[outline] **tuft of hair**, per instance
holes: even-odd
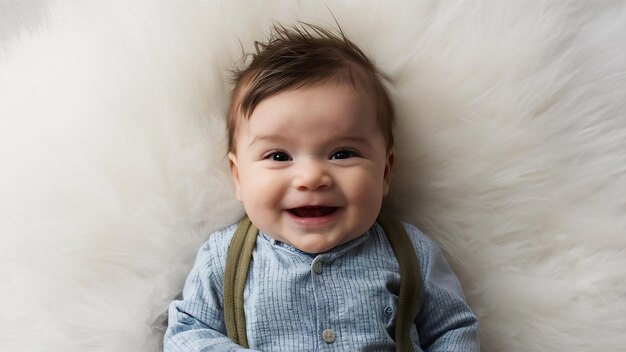
[[[375,99],[377,121],[385,138],[388,152],[394,144],[392,131],[395,117],[393,103],[383,82],[389,79],[378,70],[370,58],[356,45],[346,37],[340,27],[334,32],[317,25],[299,22],[295,25],[287,27],[280,24],[273,24],[266,42],[255,42],[256,52],[248,55],[251,59],[249,66],[242,70],[235,70],[233,74],[234,88],[232,93],[227,122],[229,151],[235,151],[235,138],[238,119],[249,118],[258,104],[264,99],[282,92],[320,84],[334,79],[339,83],[350,83],[357,89],[365,89]]]

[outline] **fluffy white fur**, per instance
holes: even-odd
[[[288,24],[298,20],[333,26],[331,10],[348,36],[364,48],[393,80],[392,90],[398,111],[397,162],[388,205],[429,233],[444,249],[462,281],[470,303],[481,320],[481,338],[484,351],[622,351],[626,342],[626,10],[625,2],[417,2],[340,1],[314,2],[258,2],[225,0],[206,2],[125,2],[65,1],[38,4],[36,25],[1,27],[0,85],[0,351],[158,351],[160,347],[168,304],[181,288],[197,249],[211,231],[235,221],[243,212],[234,197],[225,155],[224,119],[230,86],[226,74],[241,58],[241,48],[252,50],[254,40],[262,40],[273,20]],[[28,16],[13,18],[13,22],[28,21]]]

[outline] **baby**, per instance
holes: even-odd
[[[246,323],[239,327],[246,336],[245,343],[230,338],[224,311],[228,302],[224,299],[227,253],[237,225],[215,231],[201,248],[184,287],[182,300],[172,301],[169,311],[169,325],[164,339],[165,351],[237,351],[241,350],[282,351],[357,350],[396,351],[396,325],[398,314],[410,314],[406,330],[409,343],[403,350],[426,351],[478,351],[477,320],[466,303],[459,283],[439,249],[414,226],[401,224],[413,248],[405,249],[417,258],[420,304],[414,313],[398,302],[401,277],[399,258],[378,219],[384,197],[388,192],[394,157],[393,124],[394,112],[391,100],[376,68],[364,53],[344,36],[313,25],[302,24],[294,27],[275,26],[267,43],[258,45],[249,67],[237,73],[228,117],[229,159],[237,196],[253,226],[252,239],[253,247],[243,288],[243,309]]]

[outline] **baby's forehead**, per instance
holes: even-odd
[[[283,90],[272,95],[263,98],[247,116],[242,114],[239,118],[251,119],[256,115],[269,115],[294,114],[293,118],[297,121],[298,114],[313,113],[320,110],[327,114],[336,114],[338,118],[341,118],[341,114],[350,114],[357,113],[361,115],[365,118],[365,115],[374,116],[376,109],[376,103],[371,94],[365,89],[346,82],[338,82],[333,81],[307,85],[295,88]]]
[[[249,118],[240,122],[239,136],[249,139],[265,141],[279,141],[288,134],[291,140],[295,138],[302,142],[315,138],[316,141],[338,139],[363,139],[376,133],[380,130],[377,122],[375,110],[372,106],[373,102],[356,89],[343,85],[334,84],[318,86],[289,91],[268,98],[259,104]]]

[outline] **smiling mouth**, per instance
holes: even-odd
[[[338,209],[337,207],[317,206],[306,206],[304,207],[300,207],[296,208],[288,209],[288,212],[293,215],[300,218],[310,218],[323,217],[334,213]]]

